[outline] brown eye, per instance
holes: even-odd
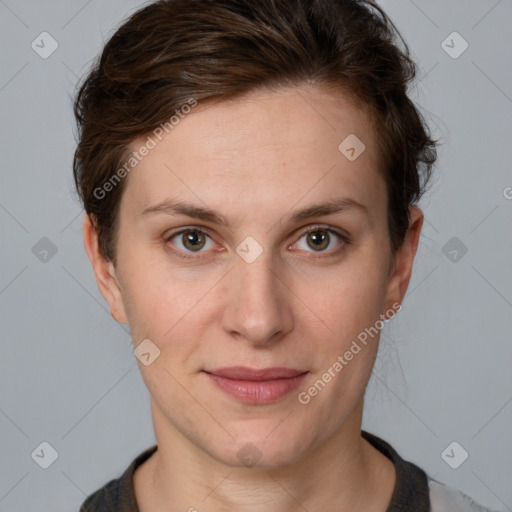
[[[348,236],[342,234],[333,229],[321,226],[313,226],[304,233],[294,245],[294,249],[292,250],[299,249],[307,253],[318,253],[318,256],[309,256],[312,257],[323,257],[334,256],[343,251],[350,242]]]
[[[315,250],[323,250],[328,246],[330,241],[330,237],[328,234],[327,230],[323,229],[320,229],[307,233],[307,242],[309,246]]]
[[[166,242],[171,244],[175,249],[175,253],[187,257],[194,253],[202,253],[207,252],[208,249],[212,249],[215,247],[215,243],[207,233],[201,229],[195,228],[187,228],[174,233],[166,238]]]
[[[206,242],[204,233],[196,230],[191,230],[182,233],[182,242],[184,247],[189,250],[193,251],[197,251],[203,248]]]

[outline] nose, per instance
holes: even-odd
[[[226,299],[222,316],[222,328],[232,337],[242,339],[254,345],[263,347],[276,342],[293,329],[293,317],[291,305],[292,292],[286,285],[283,273],[275,261],[273,265],[272,257],[264,252],[255,261],[248,263],[241,258],[236,259],[235,266],[227,276],[227,282],[224,282]]]

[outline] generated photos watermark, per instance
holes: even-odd
[[[396,302],[385,313],[380,315],[380,319],[376,321],[374,325],[368,328],[358,334],[357,339],[353,340],[350,347],[343,355],[339,355],[337,359],[307,391],[303,391],[297,395],[298,400],[301,404],[305,405],[309,403],[313,397],[317,395],[328,383],[342,371],[357,354],[361,352],[362,348],[358,341],[364,346],[368,345],[369,337],[373,339],[380,331],[384,326],[388,322],[402,309],[402,305]]]
[[[152,131],[152,135],[148,135],[145,143],[140,146],[137,151],[133,151],[131,157],[100,187],[96,187],[93,192],[94,197],[99,200],[104,199],[108,192],[112,191],[119,182],[136,167],[143,158],[148,155],[151,150],[155,148],[160,141],[162,141],[164,136],[172,131],[179,123],[198,103],[194,98],[189,98],[185,104],[175,111],[175,115],[172,115],[169,120],[161,124]]]

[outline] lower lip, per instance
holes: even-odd
[[[307,372],[298,376],[289,378],[285,378],[263,381],[234,380],[205,372],[208,377],[221,389],[241,402],[253,404],[262,404],[274,402],[287,395],[299,386],[307,374]]]

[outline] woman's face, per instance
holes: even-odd
[[[278,92],[253,93],[236,102],[225,102],[205,108],[198,104],[160,141],[149,152],[130,173],[120,207],[117,269],[107,264],[113,278],[102,291],[120,321],[129,322],[135,347],[146,339],[139,367],[152,399],[156,436],[181,436],[217,460],[232,465],[247,464],[247,456],[268,467],[290,463],[305,456],[334,435],[359,410],[379,344],[375,328],[382,327],[382,313],[391,313],[406,291],[416,245],[393,267],[387,228],[387,200],[385,184],[379,173],[374,137],[367,116],[343,96],[334,98],[310,85]],[[268,394],[280,386],[263,383],[237,387],[239,391],[255,388],[261,395],[235,396],[218,386],[207,372],[236,365],[255,369],[285,367],[308,373],[294,381],[296,387],[283,395]],[[210,218],[150,208],[165,202],[214,212],[229,225]],[[346,206],[333,213],[312,212],[297,217],[297,213],[316,205],[344,200]],[[148,140],[144,137],[132,145],[135,151]],[[184,235],[178,233],[185,228],[196,230]]]

